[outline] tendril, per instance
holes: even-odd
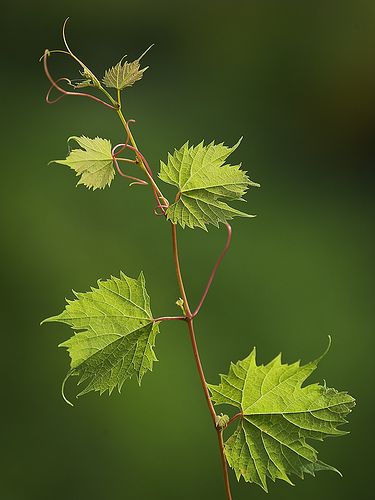
[[[119,159],[116,156],[116,150],[118,147],[122,146],[122,144],[118,144],[112,148],[112,158],[114,162],[117,172],[123,177],[135,181],[130,184],[130,186],[135,185],[148,185],[148,183],[144,180],[140,179],[136,177],[125,174],[121,169],[118,163],[118,159],[127,160],[130,162],[134,162],[131,160],[119,158]],[[118,154],[120,154],[120,152],[117,153]]]
[[[135,123],[135,119],[130,119],[124,122],[126,134],[126,139],[124,143],[117,144],[112,150],[112,155],[117,171],[121,176],[130,178],[136,181],[130,185],[141,184],[143,185],[148,184],[146,181],[124,174],[121,170],[118,163],[119,160],[133,162],[141,161],[145,169],[151,184],[152,188],[157,204],[154,210],[154,214],[158,216],[166,216],[166,210],[169,206],[168,200],[162,196],[155,183],[152,170],[143,154],[134,146],[130,145],[129,143],[132,139],[129,123]],[[122,153],[126,148],[134,152],[136,156],[136,160],[132,160],[125,158],[117,158],[118,155]]]
[[[49,104],[53,104],[57,102],[65,97],[65,95],[63,94],[54,99],[50,100],[50,95],[52,91],[55,87],[54,85],[51,85],[45,97],[46,102]],[[61,81],[66,81],[69,85],[70,80],[69,79],[65,77],[62,77],[55,81],[57,83]]]
[[[227,238],[225,246],[216,262],[208,280],[207,284],[200,301],[197,307],[192,315],[193,318],[198,314],[202,306],[209,291],[214,278],[217,271],[220,265],[222,260],[230,247],[232,236],[232,228],[229,223],[225,223],[227,231]]]
[[[51,87],[48,92],[46,96],[46,100],[50,105],[56,102],[66,95],[86,97],[95,101],[111,109],[116,109],[115,107],[108,103],[100,99],[93,95],[87,93],[77,92],[68,91],[62,88],[58,83],[59,81],[64,80],[70,82],[70,80],[64,77],[57,80],[54,80],[49,71],[48,66],[48,62],[47,62],[50,52],[46,49],[43,56],[43,64],[45,73],[47,77],[51,84]],[[53,87],[63,95],[56,99],[51,101],[49,98],[52,88]]]
[[[158,204],[154,209],[153,211],[155,216],[165,216],[165,211],[168,207],[170,205],[162,204]]]
[[[127,137],[126,135],[125,143],[121,144],[118,144],[114,149],[121,146],[122,147],[120,151],[117,152],[117,154],[121,154],[127,147],[130,140],[131,132],[129,126],[130,123],[136,123],[136,120],[132,119],[127,120],[129,121],[125,121],[125,126]]]

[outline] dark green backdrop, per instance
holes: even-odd
[[[45,47],[61,47],[60,30],[64,18],[70,15],[69,39],[82,58],[99,74],[126,54],[134,58],[152,42],[156,44],[145,60],[151,67],[141,82],[127,92],[126,116],[138,119],[134,130],[141,148],[156,170],[160,159],[187,140],[216,139],[231,144],[244,134],[244,141],[235,156],[263,188],[248,193],[248,210],[259,215],[255,220],[235,220],[233,246],[221,268],[197,324],[197,333],[208,380],[215,383],[231,362],[244,357],[255,344],[260,361],[266,362],[282,350],[287,362],[313,359],[325,349],[329,332],[334,340],[314,379],[351,392],[359,402],[351,417],[350,436],[318,444],[323,460],[340,468],[344,478],[328,473],[296,482],[294,489],[285,484],[271,485],[269,499],[370,498],[373,440],[372,424],[373,290],[373,190],[375,102],[375,5],[374,1],[189,1],[89,1],[37,2],[10,2],[2,10],[2,102],[1,228],[2,418],[0,497],[5,500],[224,499],[215,437],[196,373],[184,325],[164,324],[157,345],[158,362],[140,390],[134,380],[127,383],[121,396],[87,395],[71,409],[60,399],[60,383],[68,367],[68,355],[56,346],[71,333],[64,325],[39,326],[40,319],[60,311],[72,288],[85,291],[91,283],[122,270],[132,276],[145,272],[155,314],[177,314],[174,302],[178,296],[172,261],[168,226],[152,214],[152,199],[147,188],[127,188],[127,183],[117,178],[111,189],[93,193],[75,185],[73,173],[61,166],[47,166],[48,160],[65,156],[67,136],[84,134],[122,140],[116,116],[88,101],[68,98],[51,107],[43,102],[48,85],[38,60]],[[208,232],[185,230],[181,236],[182,257],[192,302],[197,300],[226,233],[213,228]],[[260,489],[232,479],[235,500],[266,498]],[[68,68],[57,56],[51,67],[57,76]]]

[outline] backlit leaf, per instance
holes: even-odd
[[[280,355],[266,365],[256,365],[256,353],[254,349],[247,358],[230,366],[228,375],[221,375],[221,384],[209,386],[214,403],[231,405],[239,409],[242,414],[237,428],[225,443],[225,454],[229,464],[234,470],[238,479],[242,476],[246,481],[256,483],[267,491],[267,477],[272,480],[281,479],[291,484],[290,474],[294,474],[302,478],[307,474],[315,475],[316,470],[332,470],[338,472],[335,468],[318,460],[317,451],[307,442],[313,440],[322,440],[327,437],[347,434],[338,427],[346,422],[345,418],[355,403],[354,399],[346,393],[318,384],[301,386],[317,367],[320,358],[303,366],[298,362],[289,365],[282,363]]]
[[[240,141],[232,148],[219,144],[210,143],[206,145],[202,142],[197,146],[191,146],[187,143],[173,153],[173,155],[169,154],[167,163],[161,162],[161,168],[159,176],[162,180],[177,187],[178,193],[176,200],[167,210],[167,218],[175,224],[179,224],[183,227],[187,226],[191,228],[198,227],[205,229],[208,223],[216,226],[229,220],[236,216],[253,217],[228,205],[228,202],[239,200],[243,201],[243,196],[250,186],[259,186],[259,184],[252,182],[240,165],[233,166],[225,164],[225,160],[239,145]]]
[[[75,171],[77,176],[80,176],[80,179],[76,185],[82,184],[94,190],[98,188],[102,189],[111,184],[115,174],[112,157],[112,146],[109,140],[97,137],[93,139],[83,136],[79,137],[73,136],[68,139],[73,140],[77,142],[81,149],[74,149],[70,151],[66,159],[60,160],[53,160],[52,162],[68,166]]]
[[[120,278],[113,277],[105,281],[98,281],[98,286],[85,293],[75,293],[76,300],[67,300],[67,305],[61,314],[48,318],[43,322],[60,322],[71,326],[76,333],[72,337],[59,345],[68,349],[71,359],[71,368],[66,377],[79,376],[79,383],[88,382],[78,396],[91,391],[97,391],[101,394],[108,390],[110,394],[117,385],[119,392],[125,380],[135,375],[140,383],[145,373],[153,368],[153,363],[156,359],[153,349],[158,331],[158,325],[154,323],[150,307],[150,299],[145,287],[145,281],[142,272],[137,280],[120,273]]]
[[[132,62],[123,61],[126,56],[125,56],[114,66],[106,70],[102,81],[105,86],[110,88],[114,88],[119,90],[123,90],[124,88],[132,86],[135,82],[140,80],[143,76],[143,74],[148,68],[148,66],[144,68],[140,69],[140,62],[143,56],[150,50],[153,45],[151,45],[139,58]]]

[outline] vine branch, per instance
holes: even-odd
[[[184,302],[190,339],[195,361],[201,384],[209,410],[215,429],[217,434],[225,488],[227,497],[228,500],[232,500],[227,464],[225,456],[222,430],[216,427],[217,416],[209,393],[200,357],[195,335],[194,324],[194,318],[191,312],[184,285],[179,258],[177,235],[177,229],[176,225],[172,223],[172,238],[173,252],[177,279],[182,297]]]

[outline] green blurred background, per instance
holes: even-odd
[[[151,66],[144,78],[126,93],[126,115],[137,119],[134,131],[143,152],[157,171],[159,160],[187,140],[218,139],[232,145],[242,134],[245,138],[234,156],[263,188],[248,193],[248,211],[259,215],[255,220],[235,220],[233,246],[217,276],[197,323],[197,335],[208,381],[215,383],[231,362],[243,358],[255,344],[260,361],[266,362],[282,350],[287,362],[313,359],[324,350],[330,333],[334,344],[314,377],[353,394],[359,402],[350,419],[350,436],[318,443],[321,459],[338,467],[345,477],[323,472],[315,479],[296,480],[296,486],[270,484],[270,499],[370,498],[373,440],[372,424],[373,292],[373,254],[375,89],[375,1],[215,1],[165,2],[88,1],[12,2],[2,7],[2,173],[1,178],[2,262],[2,439],[0,497],[5,500],[194,499],[224,499],[216,438],[199,384],[184,324],[164,324],[156,345],[158,363],[139,388],[134,380],[127,383],[121,395],[99,396],[93,393],[79,400],[73,409],[60,398],[60,383],[68,367],[68,355],[56,345],[71,334],[65,325],[39,325],[40,320],[61,310],[72,289],[84,291],[94,282],[122,270],[133,277],[144,269],[155,315],[179,313],[173,301],[179,296],[174,274],[168,225],[153,215],[150,191],[141,187],[130,188],[118,177],[111,188],[97,193],[74,187],[76,179],[67,167],[46,165],[50,159],[65,157],[67,136],[84,134],[122,140],[121,126],[112,112],[83,99],[67,98],[52,107],[43,102],[48,85],[37,59],[45,48],[61,48],[60,30],[63,20],[70,15],[69,40],[84,61],[99,74],[126,54],[135,59],[151,42],[156,44],[144,61]],[[225,229],[210,228],[210,232],[181,230],[181,251],[190,297],[196,303],[225,237]],[[267,498],[258,487],[237,482],[232,474],[234,500]],[[57,56],[51,63],[53,74],[76,77],[76,69]]]

